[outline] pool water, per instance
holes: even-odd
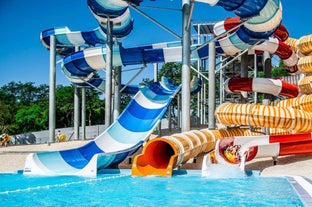
[[[254,176],[239,178],[231,178],[213,179],[202,177],[198,171],[182,171],[172,177],[132,177],[130,171],[122,171],[117,174],[103,174],[99,175],[95,178],[90,178],[69,176],[47,177],[35,177],[25,176],[21,174],[0,174],[0,196],[1,206],[42,206],[136,206],[214,206],[246,206],[250,207],[255,206],[290,206],[304,206],[300,198],[286,177],[268,177]]]

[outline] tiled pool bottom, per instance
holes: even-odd
[[[176,171],[173,177],[131,177],[131,170],[115,170],[106,172],[109,174],[101,174],[94,178],[89,178],[69,176],[47,177],[34,177],[24,176],[20,174],[0,174],[0,198],[2,206],[67,206],[71,205],[76,206],[214,206],[279,206],[312,206],[312,185],[310,180],[295,176],[276,177],[262,176],[257,175],[240,178],[224,178],[212,179],[201,176],[201,171],[196,170]]]

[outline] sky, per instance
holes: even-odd
[[[36,85],[45,84],[49,85],[49,51],[44,47],[40,41],[40,32],[50,28],[66,26],[73,31],[89,31],[98,27],[98,23],[89,10],[86,0],[58,0],[48,1],[30,0],[26,1],[16,0],[0,0],[0,23],[1,27],[0,38],[1,43],[0,50],[0,87],[12,81],[25,83],[32,82]],[[134,28],[132,32],[121,41],[124,47],[133,47],[171,41],[177,41],[178,39],[133,10],[131,10],[131,15],[134,20]],[[283,8],[283,18],[282,22],[288,30],[291,37],[298,39],[302,36],[312,34],[312,26],[310,22],[312,18],[312,1],[306,1],[282,0]],[[146,0],[141,4],[145,7],[139,7],[142,11],[149,15],[176,33],[181,35],[182,16],[181,12],[182,0],[160,0],[152,1]],[[197,2],[193,11],[192,20],[197,21],[201,20],[206,21],[211,21],[222,20],[228,17],[235,17],[235,13],[226,11],[218,6],[212,7],[207,4]],[[148,66],[135,80],[132,84],[138,84],[144,78],[153,78],[153,71],[152,66]],[[60,68],[60,64],[57,65],[56,80],[57,84],[70,85],[70,83],[65,77]],[[137,71],[130,72],[123,72],[122,77],[122,82],[126,83]],[[131,68],[138,68],[138,66],[134,66]],[[196,32],[192,28],[192,33]]]

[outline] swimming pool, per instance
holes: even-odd
[[[195,170],[187,171],[177,171],[173,177],[132,177],[129,169],[128,170],[112,171],[108,174],[101,174],[94,178],[66,176],[50,177],[31,177],[20,174],[0,174],[0,197],[1,205],[6,207],[13,206],[89,206],[223,206],[304,206],[305,201],[297,194],[298,188],[292,183],[297,183],[294,179],[286,177],[271,177],[253,176],[237,178],[209,179],[211,178],[201,177],[200,172]]]

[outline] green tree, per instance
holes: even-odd
[[[34,83],[30,82],[25,83],[17,82],[10,82],[0,88],[0,96],[1,104],[0,104],[2,115],[1,113],[0,124],[1,124],[0,128],[6,128],[6,131],[10,133],[14,133],[14,134],[23,132],[23,130],[30,130],[31,127],[26,129],[25,127],[19,125],[19,123],[25,122],[26,123],[29,121],[25,120],[30,118],[30,116],[24,117],[20,116],[20,114],[24,114],[26,109],[32,111],[32,107],[36,107],[39,103],[41,108],[42,112],[45,110],[43,106],[47,103],[48,91],[48,85],[41,85],[38,87],[34,86]],[[41,121],[46,119],[43,117],[37,117]],[[34,126],[37,126],[36,122],[31,124]]]
[[[288,76],[290,75],[288,70],[285,69],[284,62],[282,60],[279,62],[279,66],[277,67],[272,68],[272,77],[275,78],[279,78],[283,76]]]
[[[100,93],[95,90],[87,90],[86,93],[86,108],[87,120],[88,125],[101,124],[105,123],[104,122],[105,114],[105,101],[99,98],[101,93]]]
[[[18,131],[18,133],[23,133],[27,132],[44,130],[48,129],[48,114],[49,114],[47,105],[39,102],[39,103],[34,104],[31,106],[25,106],[18,110],[15,116],[15,123],[16,131]]]
[[[56,126],[57,128],[68,127],[73,126],[74,108],[74,87],[73,85],[69,86],[65,86],[59,85],[56,88],[56,95],[55,93],[56,99],[55,101],[56,105]]]
[[[6,104],[1,100],[0,101],[0,113],[1,111],[0,116],[0,133],[6,131],[9,127],[9,126],[12,122],[12,115],[10,111],[10,106]]]

